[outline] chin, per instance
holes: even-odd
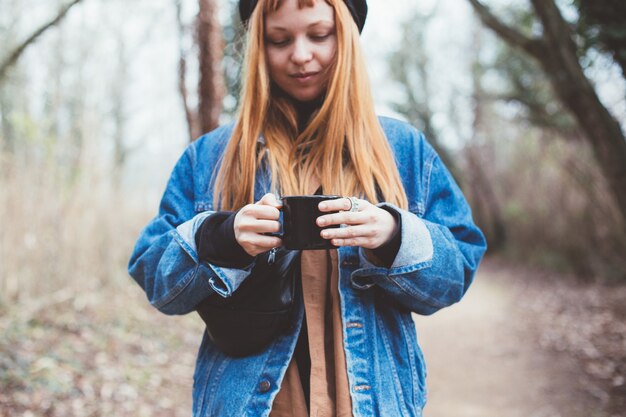
[[[292,98],[298,101],[303,102],[307,102],[312,101],[318,98],[323,93],[320,91],[316,91],[314,92],[298,92],[288,93]]]

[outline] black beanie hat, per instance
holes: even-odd
[[[368,11],[366,0],[344,0],[344,1],[357,25],[360,33],[363,29]],[[259,0],[239,0],[239,12],[242,22],[246,24],[250,17],[258,1]]]

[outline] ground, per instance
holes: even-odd
[[[489,259],[482,266],[473,285],[462,302],[428,317],[415,317],[417,331],[427,359],[429,397],[424,417],[626,417],[626,303],[626,285],[581,284],[568,277],[514,267]],[[0,416],[133,416],[190,416],[193,365],[202,332],[202,323],[197,316],[167,317],[150,307],[140,289],[129,280],[126,284],[85,294],[62,290],[36,302],[0,306]]]
[[[427,317],[415,317],[416,325],[428,366],[429,398],[424,417],[583,417],[626,416],[626,398],[624,388],[626,333],[619,307],[626,298],[625,288],[578,284],[570,277],[556,277],[545,272],[525,270],[488,261],[482,267],[474,283],[461,303]],[[609,350],[596,339],[612,339],[616,342]],[[605,366],[605,375],[593,375],[593,369]]]

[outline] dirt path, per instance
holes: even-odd
[[[554,353],[539,346],[540,331],[537,327],[536,316],[524,308],[526,298],[533,295],[532,283],[512,278],[509,270],[505,270],[487,261],[482,267],[475,282],[461,302],[432,316],[415,318],[418,335],[424,351],[428,367],[429,397],[424,417],[586,417],[603,415],[593,411],[597,402],[584,388],[584,379],[578,365],[570,355]]]

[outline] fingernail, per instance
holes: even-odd
[[[327,204],[323,202],[319,204],[319,208],[322,210],[327,208]]]
[[[319,226],[323,226],[326,222],[324,218],[318,218],[317,222]]]

